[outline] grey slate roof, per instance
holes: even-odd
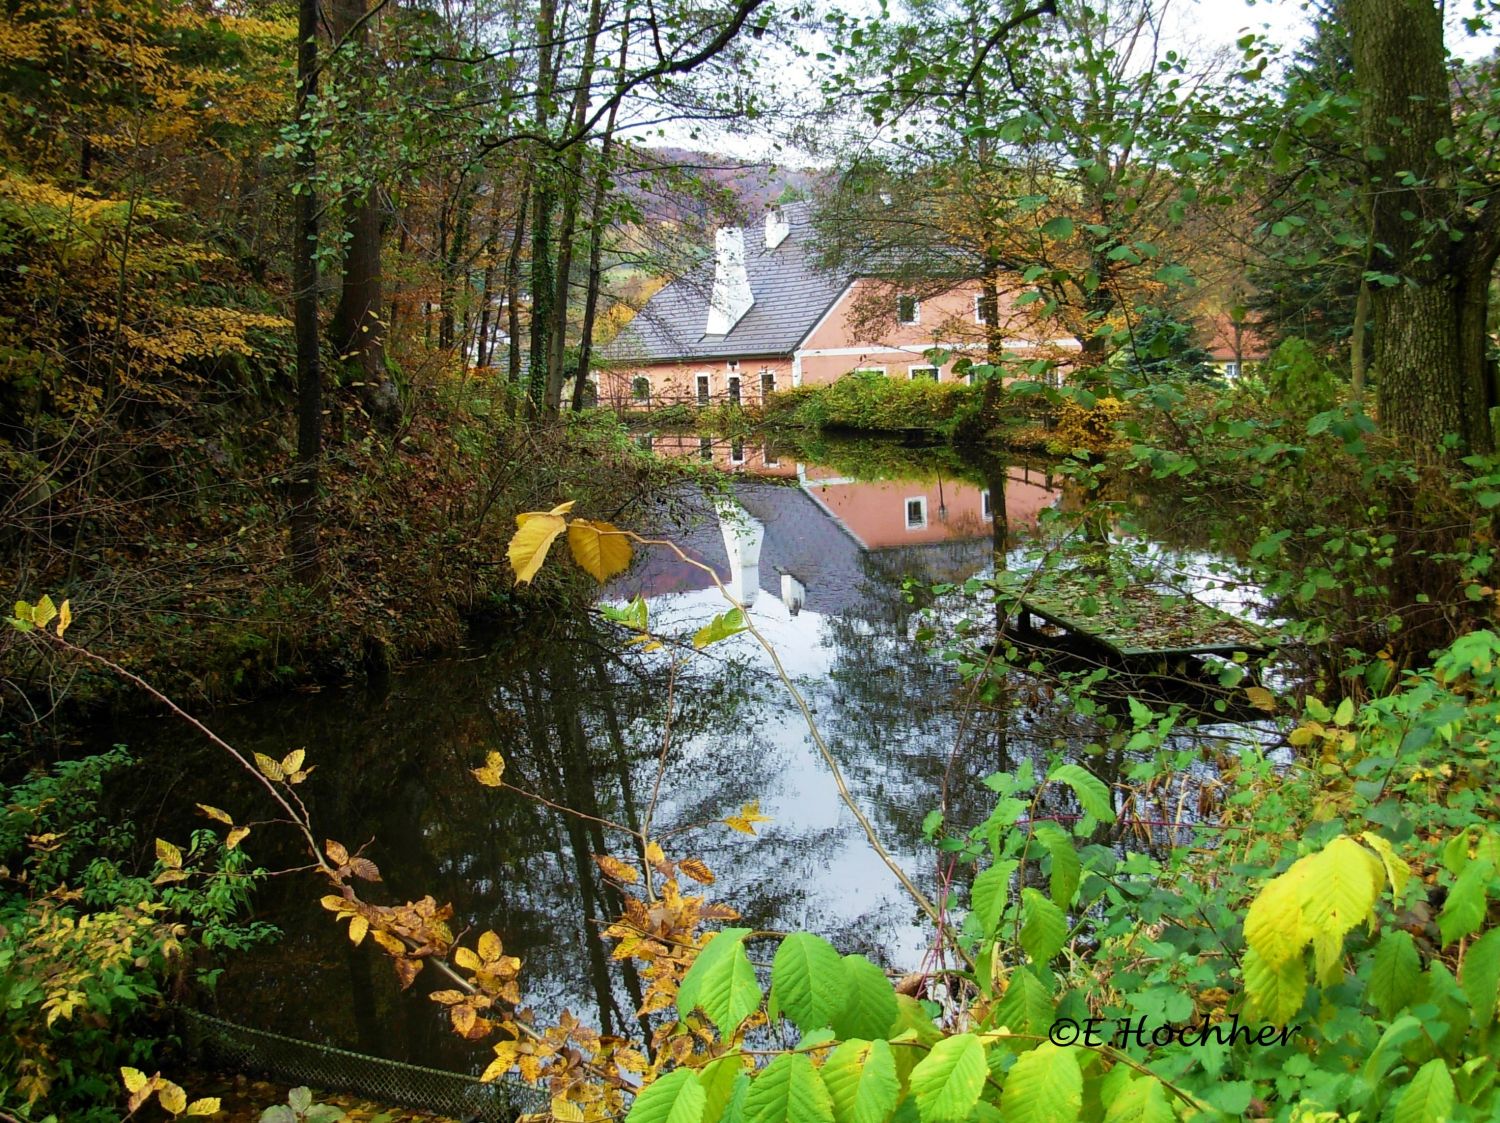
[[[782,208],[791,232],[774,250],[766,250],[764,220],[744,228],[746,266],[753,300],[752,306],[725,336],[705,336],[704,329],[713,279],[713,260],[662,288],[599,355],[609,362],[641,362],[686,359],[789,355],[835,302],[852,278],[823,272],[813,266],[811,207],[805,203],[791,203]]]

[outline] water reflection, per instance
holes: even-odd
[[[618,635],[583,622],[546,636],[512,637],[467,657],[432,662],[393,676],[383,693],[349,691],[295,696],[213,714],[212,725],[241,749],[278,755],[304,744],[320,768],[304,791],[319,829],[353,848],[368,841],[392,898],[431,895],[454,903],[456,929],[494,928],[522,960],[526,1000],[547,1015],[570,1007],[608,1032],[629,1030],[642,988],[628,966],[611,960],[600,932],[621,904],[590,858],[598,852],[629,856],[630,841],[610,823],[637,829],[652,797],[658,759],[667,761],[654,821],[672,857],[699,856],[719,875],[711,894],[737,907],[756,928],[808,928],[891,966],[915,968],[927,945],[917,914],[843,805],[805,727],[763,654],[743,635],[695,656],[681,644],[651,654],[622,646]],[[951,823],[981,820],[990,796],[976,781],[994,769],[1098,738],[1097,726],[1065,708],[1039,681],[1017,675],[974,698],[953,666],[913,643],[920,608],[902,589],[905,577],[955,582],[987,572],[1062,494],[1044,472],[1014,466],[866,481],[843,469],[798,462],[773,447],[709,443],[708,457],[738,458],[743,473],[725,496],[674,503],[669,531],[689,555],[712,566],[749,609],[805,692],[832,750],[886,845],[929,894],[941,875],[921,823],[946,793]],[[220,987],[219,1013],[290,1034],[425,1064],[477,1072],[486,1050],[457,1040],[425,995],[432,971],[404,994],[374,949],[355,949],[315,903],[321,888],[303,876],[273,878],[260,905],[288,934],[280,946],[235,960]],[[193,825],[184,813],[199,799],[247,817],[261,807],[254,787],[179,730],[121,729],[116,736],[148,751],[154,766],[137,806],[163,809],[147,833],[181,837]],[[609,598],[647,597],[657,631],[689,635],[725,606],[706,574],[658,550],[606,591]],[[468,772],[492,749],[507,757],[507,780],[547,801],[583,811],[583,819],[475,783]],[[289,838],[265,825],[246,844],[273,868],[299,862]],[[716,822],[754,798],[772,821],[752,840]],[[656,437],[656,451],[700,457],[698,437]]]

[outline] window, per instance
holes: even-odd
[[[1240,364],[1233,362],[1224,363],[1223,370],[1224,377],[1233,378],[1240,376]]]
[[[745,460],[743,441],[736,440],[731,443],[730,454],[730,462],[733,464],[743,464]]]
[[[907,529],[921,529],[927,527],[927,502],[925,497],[913,497],[905,500],[905,516]]]
[[[909,368],[909,379],[913,380],[926,379],[935,382],[939,381],[939,368],[931,365],[915,365]]]
[[[728,384],[728,399],[731,404],[737,405],[741,404],[741,381],[738,375],[730,375],[727,380]]]
[[[708,374],[700,374],[696,376],[696,388],[697,404],[700,406],[708,406],[710,397],[710,380]]]
[[[886,368],[883,366],[869,366],[867,367],[856,367],[850,372],[856,375],[877,375],[882,377],[886,375]]]
[[[707,437],[702,437],[699,441],[699,457],[701,461],[708,462],[712,460],[712,439]]]
[[[649,452],[653,450],[653,435],[648,432],[637,437],[636,443],[641,450]]]
[[[632,395],[635,401],[646,402],[650,400],[650,382],[648,378],[643,376],[639,376],[633,379],[632,386]]]
[[[919,303],[915,297],[910,295],[900,295],[897,300],[897,320],[900,325],[913,325],[919,323]]]
[[[974,323],[983,325],[990,322],[986,315],[986,311],[983,294],[976,294],[974,297]]]
[[[763,369],[760,373],[760,378],[761,394],[763,399],[775,391],[776,387],[775,373],[769,370]]]
[[[993,516],[991,504],[991,496],[990,491],[986,489],[981,491],[981,514],[983,519],[990,520]]]
[[[779,467],[779,460],[778,455],[773,445],[769,441],[762,446],[762,456],[765,467],[770,468],[774,468]]]

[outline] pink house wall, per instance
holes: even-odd
[[[808,491],[828,508],[866,548],[875,549],[990,536],[991,520],[985,512],[986,492],[974,484],[952,480],[925,482],[850,482],[821,484],[809,476]],[[1007,521],[1012,531],[1036,525],[1039,513],[1057,499],[1058,491],[1027,481],[1016,471],[1007,478],[1005,500]],[[922,500],[923,514],[921,525],[910,525],[906,508],[911,500]]]

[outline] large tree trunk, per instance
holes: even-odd
[[[1363,93],[1363,146],[1370,155],[1371,239],[1375,248],[1373,268],[1399,276],[1400,282],[1373,291],[1374,365],[1378,372],[1381,423],[1420,455],[1436,451],[1444,435],[1456,434],[1467,452],[1487,452],[1493,448],[1482,326],[1488,301],[1488,264],[1494,263],[1493,249],[1468,223],[1456,188],[1453,161],[1439,151],[1453,146],[1452,108],[1443,48],[1441,11],[1429,0],[1349,0],[1356,82]]]
[[[329,330],[341,363],[353,364],[360,384],[360,398],[373,420],[384,429],[393,429],[400,416],[399,394],[384,357],[385,326],[381,320],[382,286],[381,256],[382,220],[378,186],[371,182],[358,194],[346,199],[345,222],[346,245],[340,299]],[[329,15],[334,42],[358,57],[357,71],[368,71],[372,48],[367,17],[367,0],[332,0]],[[368,96],[364,87],[355,91],[356,111],[363,109]]]
[[[299,183],[292,240],[294,321],[297,379],[297,453],[290,486],[290,550],[294,575],[306,585],[316,580],[320,571],[318,494],[321,450],[322,406],[318,319],[318,270],[316,256],[318,233],[318,200],[315,190],[316,150],[308,119],[309,104],[316,91],[319,0],[299,0],[296,114],[301,133],[295,165]]]

